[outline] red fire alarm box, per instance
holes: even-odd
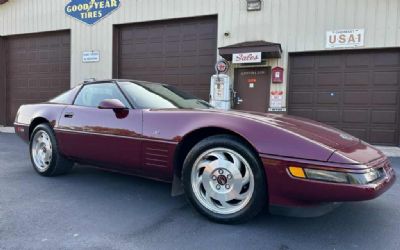
[[[281,67],[274,67],[272,70],[272,83],[282,83],[283,81],[283,73],[284,69]]]

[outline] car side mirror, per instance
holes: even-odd
[[[111,109],[115,111],[119,111],[128,109],[120,100],[116,99],[106,99],[102,101],[101,101],[98,107],[100,109]]]

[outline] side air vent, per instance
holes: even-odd
[[[167,167],[168,161],[169,150],[165,147],[161,147],[147,146],[144,150],[144,164],[145,166],[158,167]]]

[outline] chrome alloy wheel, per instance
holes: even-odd
[[[195,161],[191,175],[191,179],[192,189],[198,201],[205,207],[213,212],[220,214],[233,214],[243,209],[249,203],[254,191],[254,177],[249,164],[239,153],[229,149],[220,147],[208,150],[200,155]]]
[[[49,167],[51,163],[52,157],[52,144],[49,136],[45,131],[41,130],[35,134],[33,139],[32,144],[31,150],[32,158],[38,171],[41,172],[45,172]]]

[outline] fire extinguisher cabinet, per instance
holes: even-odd
[[[274,67],[272,70],[272,83],[283,83],[283,75],[284,69],[281,67]]]

